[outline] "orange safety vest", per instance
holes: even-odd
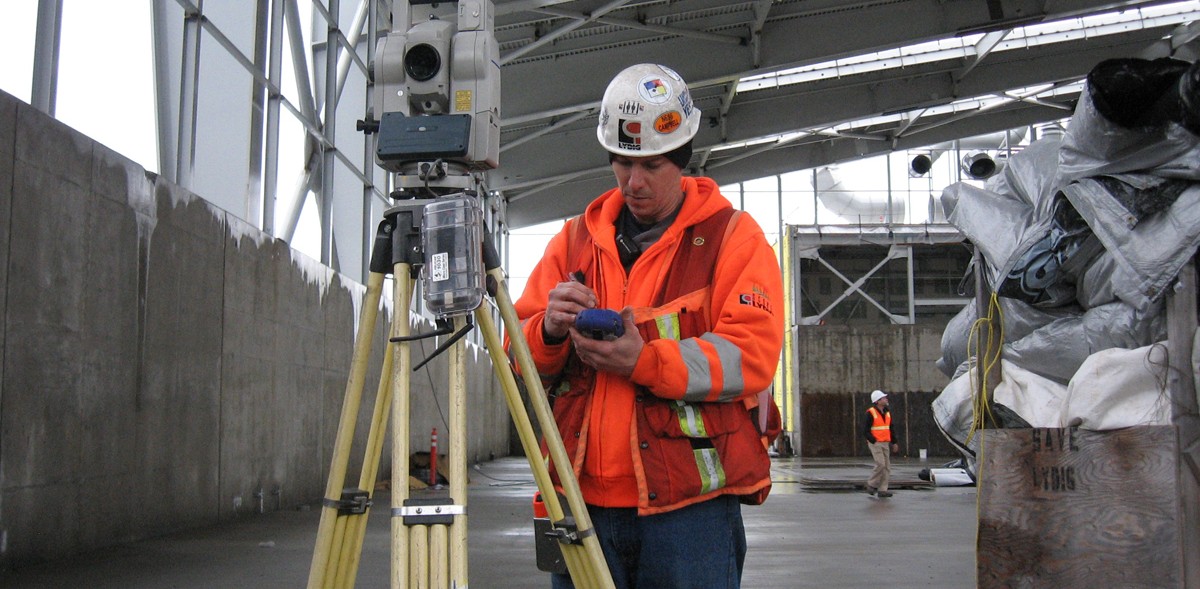
[[[871,406],[868,411],[871,415],[873,420],[871,428],[871,431],[877,443],[882,442],[888,442],[892,441],[891,434],[891,416],[890,412],[884,413],[878,410],[875,406]]]
[[[690,402],[662,399],[643,389],[637,393],[635,416],[639,452],[635,459],[640,463],[639,493],[645,514],[661,512],[728,493],[739,495],[743,503],[762,504],[770,490],[770,463],[765,444],[780,433],[780,411],[768,395],[767,431],[758,431],[758,397],[744,402]],[[666,282],[651,308],[635,314],[634,320],[644,340],[695,338],[710,330],[705,309],[709,301],[698,302],[702,308],[660,309],[664,304],[701,291],[710,284],[721,244],[735,224],[741,211],[726,209],[687,229],[683,243],[706,243],[711,247],[678,249]],[[547,390],[554,396],[553,412],[565,446],[577,473],[582,463],[581,440],[591,408],[594,370],[571,357],[556,388]],[[581,217],[568,220],[568,268],[580,268],[591,282],[591,237]],[[551,473],[557,483],[557,473],[552,464]]]

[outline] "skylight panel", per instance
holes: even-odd
[[[976,56],[975,44],[984,37],[981,33],[957,37],[952,37],[795,68],[776,73],[744,78],[738,83],[737,92],[746,92],[915,65]],[[1200,0],[1182,2],[1031,25],[1012,29],[992,51],[998,52],[1127,32],[1134,29],[1162,27],[1200,20]]]
[[[949,103],[924,109],[921,116],[927,118],[946,115],[950,116],[962,113],[989,110],[1016,101],[1033,98],[1046,99],[1062,95],[1077,94],[1082,91],[1083,81],[1057,86],[1051,84],[1042,84],[1009,90],[1002,95],[989,94],[980,96],[961,98]],[[797,131],[714,147],[713,152],[774,144],[782,145],[792,143],[807,136],[818,135],[837,135],[843,133],[850,133],[872,127],[891,126],[910,117],[909,113],[896,113],[849,121],[830,127]]]

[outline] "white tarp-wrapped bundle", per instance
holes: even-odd
[[[1067,387],[1033,373],[1005,360],[1001,360],[1002,381],[993,392],[993,418],[1020,419],[1020,425],[1028,427],[1058,427],[1062,407],[1066,400]],[[934,418],[942,432],[965,456],[969,470],[975,472],[975,457],[979,449],[980,437],[972,434],[976,418],[973,402],[974,392],[973,370],[964,372],[952,380],[932,404]]]
[[[1164,294],[1200,244],[1200,65],[1169,59],[1152,60],[1126,59],[1105,61],[1092,70],[1064,137],[1038,140],[1009,159],[1005,173],[989,179],[983,190],[961,183],[946,188],[941,198],[948,218],[979,250],[988,287],[999,296],[998,317],[1004,328],[1002,384],[994,393],[994,401],[1012,424],[1060,428],[1073,423],[1092,429],[1163,423],[1162,391],[1150,384],[1164,381],[1154,360],[1166,338]],[[970,457],[975,450],[964,442],[975,417],[967,368],[973,363],[970,336],[978,312],[971,304],[952,320],[943,336],[939,369],[954,379],[934,403],[935,418],[945,434]],[[1104,378],[1119,371],[1122,378]]]
[[[1001,360],[1002,379],[993,392],[993,411],[1014,426],[1048,428],[1076,427],[1101,431],[1141,425],[1167,425],[1171,423],[1170,399],[1166,386],[1171,368],[1167,359],[1166,341],[1135,349],[1110,348],[1089,356],[1067,386],[1023,368],[1017,363]],[[973,373],[963,370],[932,403],[934,418],[944,435],[966,456],[969,471],[975,472],[975,456],[979,449],[979,437],[971,434],[975,417],[973,402]]]
[[[1112,349],[1101,351],[1088,358],[1068,386],[1059,427],[1077,425],[1084,429],[1103,431],[1141,425],[1167,425],[1171,423],[1170,395],[1166,387],[1170,370],[1166,341],[1134,350]]]

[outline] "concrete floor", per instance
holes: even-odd
[[[942,464],[942,459],[896,461],[892,479],[901,485],[892,499],[875,499],[854,488],[869,474],[869,459],[816,459],[776,458],[773,467],[776,485],[764,506],[743,508],[750,546],[742,585],[747,588],[967,588],[975,586],[975,487],[931,487],[916,478],[919,469]],[[315,509],[270,512],[216,527],[188,531],[118,547],[66,561],[48,563],[0,573],[0,588],[86,587],[100,589],[298,588],[306,585],[320,513]],[[530,503],[535,488],[524,458],[507,458],[475,466],[469,492],[469,574],[473,586],[485,589],[525,589],[549,586],[548,577],[536,569]],[[382,510],[369,517],[357,587],[388,587],[389,523]],[[389,497],[377,493],[376,505],[390,505]]]

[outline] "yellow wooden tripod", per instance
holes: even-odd
[[[409,497],[410,339],[409,315],[414,281],[421,262],[411,259],[415,236],[419,236],[422,199],[388,209],[376,235],[367,287],[346,390],[308,583],[309,589],[353,588],[389,413],[393,424],[392,451],[391,589],[463,589],[467,588],[467,506],[465,346],[461,339],[449,338],[449,500],[430,503]],[[473,312],[548,513],[573,582],[580,589],[604,589],[614,586],[539,378],[526,378],[531,405],[543,432],[551,462],[558,466],[565,507],[551,480],[548,463],[541,458],[537,436],[524,405],[496,323],[486,304]],[[356,487],[345,488],[349,458],[385,276],[390,269],[394,278],[394,314],[361,471]],[[484,259],[492,296],[508,334],[512,355],[524,376],[537,374],[493,247],[485,243]],[[463,335],[469,328],[465,314],[453,317],[453,331]]]

